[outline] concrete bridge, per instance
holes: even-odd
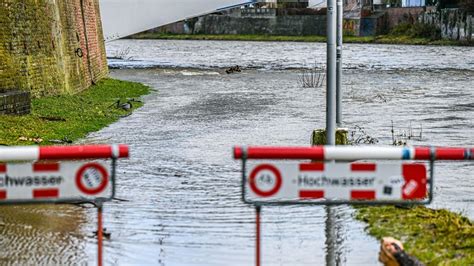
[[[162,0],[100,0],[100,7],[105,41],[109,41],[154,28],[185,19],[214,12],[215,11],[257,2],[262,0]]]

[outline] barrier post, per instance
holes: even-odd
[[[256,208],[256,265],[259,266],[261,265],[261,232],[260,228],[261,222],[260,220],[261,216],[261,206],[257,205],[255,208]]]
[[[98,243],[98,266],[102,266],[103,264],[103,205],[101,202],[97,204],[98,214],[98,227],[97,231]]]

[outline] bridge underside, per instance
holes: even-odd
[[[100,0],[101,14],[105,40],[109,41],[121,38],[133,34],[161,26],[185,19],[213,12],[220,9],[223,9],[238,5],[248,4],[256,1],[248,0],[150,0]]]

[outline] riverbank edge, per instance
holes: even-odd
[[[16,116],[6,115],[0,116],[0,128],[9,129],[0,131],[0,145],[45,145],[68,144],[85,137],[90,133],[97,131],[130,114],[135,110],[143,105],[140,97],[149,94],[151,90],[148,86],[138,83],[107,78],[102,80],[97,84],[78,94],[54,96],[32,99],[32,110],[30,115]]]
[[[366,231],[371,235],[379,239],[383,237],[390,236],[401,240],[406,251],[428,265],[474,265],[474,229],[473,222],[461,215],[444,209],[437,210],[428,208],[423,206],[408,208],[394,206],[380,207],[360,207],[355,206],[356,211],[355,218],[367,224]]]
[[[218,35],[196,34],[176,34],[154,33],[140,33],[127,37],[129,39],[144,39],[167,40],[205,40],[228,41],[257,41],[280,42],[326,42],[326,36],[288,36],[266,35]],[[432,40],[425,38],[414,38],[406,36],[379,35],[381,36],[356,37],[358,36],[345,36],[343,42],[348,43],[375,44],[386,44],[409,45],[425,45],[448,46],[474,46],[474,42],[446,40]]]

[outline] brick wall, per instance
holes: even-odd
[[[69,0],[65,1],[47,0],[0,0],[0,90],[18,90],[29,91],[33,97],[37,97],[67,93],[72,94],[83,90],[108,74],[99,9],[98,0]]]

